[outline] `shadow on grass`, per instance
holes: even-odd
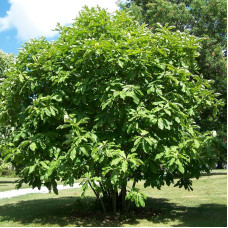
[[[19,182],[17,181],[0,181],[0,184],[13,184]]]
[[[208,176],[221,175],[227,175],[227,172],[213,172],[208,174],[206,173],[200,175],[202,176]]]
[[[99,205],[94,197],[86,197],[84,200],[79,197],[59,197],[61,198],[56,198],[33,200],[23,201],[13,204],[6,204],[0,207],[0,222],[6,225],[11,222],[19,223],[25,226],[33,223],[33,225],[39,225],[76,226],[121,226],[125,224],[136,226],[140,224],[141,219],[145,220],[144,224],[149,222],[156,223],[168,224],[173,221],[175,221],[176,226],[183,226],[187,227],[196,226],[202,226],[207,227],[211,226],[222,227],[222,226],[226,227],[227,221],[226,217],[227,213],[227,209],[226,205],[212,204],[202,204],[198,207],[184,207],[171,203],[166,199],[158,199],[148,198],[145,208],[132,208],[132,209],[127,216],[121,215],[114,217],[110,214],[105,217],[101,210]]]

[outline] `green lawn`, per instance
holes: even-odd
[[[15,190],[16,188],[17,182],[18,184],[19,178],[17,177],[0,177],[0,192],[3,191]],[[30,188],[32,187],[27,184],[23,184],[21,188]],[[61,182],[57,182],[58,184],[62,184]]]
[[[0,177],[0,192],[2,191],[15,190],[15,189],[18,179],[17,177]],[[28,185],[24,185],[21,187],[25,188],[29,188],[29,186]]]
[[[57,196],[53,194],[32,194],[24,196],[16,197],[9,199],[0,199],[0,226],[79,226],[151,226],[183,226],[187,227],[194,226],[202,226],[206,227],[211,226],[217,227],[222,226],[226,227],[227,221],[227,174],[225,170],[213,172],[210,176],[206,175],[193,182],[194,191],[190,192],[183,189],[168,187],[164,187],[160,191],[155,189],[147,188],[143,190],[147,197],[146,208],[131,210],[128,216],[119,215],[115,217],[110,216],[104,217],[91,191],[89,191],[85,199],[80,199],[81,189],[64,190]],[[15,178],[0,178],[0,192],[14,188],[14,184],[10,180],[15,181]],[[137,187],[143,188],[143,183],[139,183]]]

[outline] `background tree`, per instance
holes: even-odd
[[[221,98],[226,102],[227,96],[227,64],[226,66],[227,58],[227,2],[223,0],[218,1],[216,0],[144,0],[131,0],[124,4],[120,4],[125,10],[130,11],[133,16],[140,22],[144,22],[149,25],[153,32],[156,28],[156,23],[160,23],[164,26],[167,23],[173,26],[178,30],[183,31],[187,30],[192,34],[199,37],[206,37],[202,43],[202,49],[200,50],[200,54],[197,60],[199,68],[199,73],[203,75],[206,79],[214,81],[213,88],[215,93],[219,93]],[[217,135],[215,139],[214,150],[218,158],[219,167],[222,168],[221,163],[222,161],[226,162],[226,150],[227,113],[227,106],[225,105],[219,109],[217,117],[213,117],[213,109],[205,109],[200,115],[197,122],[201,127],[201,131],[204,132],[208,130],[217,130]]]
[[[17,57],[15,67],[11,69],[1,88],[1,92],[4,96],[0,108],[2,122],[14,128],[6,157],[12,161],[21,171],[22,178],[18,187],[24,182],[39,188],[43,184],[58,194],[57,181],[61,180],[66,184],[73,185],[75,179],[83,178],[82,185],[84,195],[89,185],[101,203],[104,213],[111,203],[114,214],[120,207],[124,213],[129,209],[131,200],[138,206],[144,206],[145,197],[136,187],[137,182],[144,180],[146,186],[160,188],[166,183],[192,190],[190,178],[199,178],[201,171],[209,171],[208,165],[211,161],[211,152],[206,146],[211,142],[212,132],[202,135],[194,121],[201,111],[210,106],[216,107],[219,103],[210,87],[210,83],[197,74],[197,65],[195,59],[198,55],[197,51],[200,47],[200,40],[186,33],[173,32],[167,27],[161,27],[153,34],[145,25],[141,25],[122,11],[112,15],[101,9],[85,9],[70,27],[58,26],[59,38],[51,43],[43,39],[27,41]]]

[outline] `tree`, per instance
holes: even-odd
[[[0,50],[0,91],[1,89],[2,83],[6,76],[5,75],[6,73],[9,69],[11,65],[14,61],[14,55],[5,53],[4,52]],[[5,143],[10,133],[10,130],[8,126],[6,125],[0,125],[0,147],[2,147],[2,150],[5,146]],[[0,164],[1,168],[0,172],[3,173],[9,166],[9,164],[5,163],[2,158],[1,151],[0,153]],[[0,93],[0,101],[2,102],[1,96],[4,94],[4,91],[2,95],[2,93]]]
[[[153,31],[155,29],[158,22],[164,26],[167,22],[170,26],[175,26],[176,30],[184,31],[188,30],[192,34],[198,37],[204,37],[200,54],[197,60],[199,68],[199,73],[203,75],[206,79],[215,81],[212,87],[216,93],[219,93],[221,98],[226,102],[227,96],[227,53],[227,8],[225,0],[218,1],[216,0],[165,0],[131,0],[125,4],[121,4],[122,8],[130,12],[138,21],[147,23]],[[216,142],[220,141],[221,147],[219,152],[217,146],[214,147],[214,151],[217,151],[218,161],[226,161],[226,157],[227,151],[226,147],[227,115],[227,111],[226,104],[219,109],[216,119],[213,115],[213,109],[207,109],[203,111],[197,121],[201,128],[202,133],[208,130],[216,130],[217,132]]]
[[[191,178],[198,178],[203,171],[209,172],[208,164],[212,161],[211,150],[205,149],[212,137],[211,132],[201,135],[194,120],[205,107],[212,106],[216,108],[219,103],[210,87],[210,83],[197,74],[197,67],[195,59],[198,55],[197,51],[200,47],[200,40],[186,33],[174,32],[168,27],[160,27],[154,34],[144,25],[140,25],[124,12],[117,12],[113,16],[99,8],[85,8],[70,27],[58,26],[59,38],[51,43],[42,38],[38,40],[34,39],[24,44],[24,48],[19,52],[15,66],[8,75],[1,90],[4,94],[4,101],[1,105],[1,121],[6,122],[14,129],[6,158],[11,159],[16,168],[20,168],[22,177],[19,186],[24,182],[39,188],[43,184],[57,193],[57,180],[73,186],[74,179],[84,178],[82,182],[83,196],[90,185],[105,211],[111,202],[114,214],[121,207],[123,212],[128,211],[131,201],[138,206],[145,206],[145,197],[136,186],[137,182],[144,180],[146,185],[160,189],[165,183],[191,190]]]
[[[4,52],[0,50],[0,76],[1,82],[3,77],[4,79],[5,72],[9,69],[11,64],[12,64],[14,60],[14,56],[13,54],[9,54],[5,53]]]

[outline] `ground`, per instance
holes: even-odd
[[[147,188],[143,190],[147,197],[146,207],[142,209],[132,208],[128,216],[124,216],[119,213],[116,217],[108,216],[104,217],[97,202],[94,197],[92,191],[89,191],[85,199],[80,199],[81,189],[62,190],[57,197],[55,194],[31,194],[29,195],[0,200],[0,226],[53,226],[142,226],[146,227],[157,226],[183,226],[187,227],[196,226],[210,227],[209,226],[219,227],[227,225],[227,174],[226,170],[216,170],[210,175],[204,175],[198,180],[193,180],[193,186],[194,190],[190,192],[183,189],[165,186],[160,191],[155,189]],[[16,178],[6,178],[0,177],[0,192],[14,189]],[[136,186],[143,189],[143,181]]]

